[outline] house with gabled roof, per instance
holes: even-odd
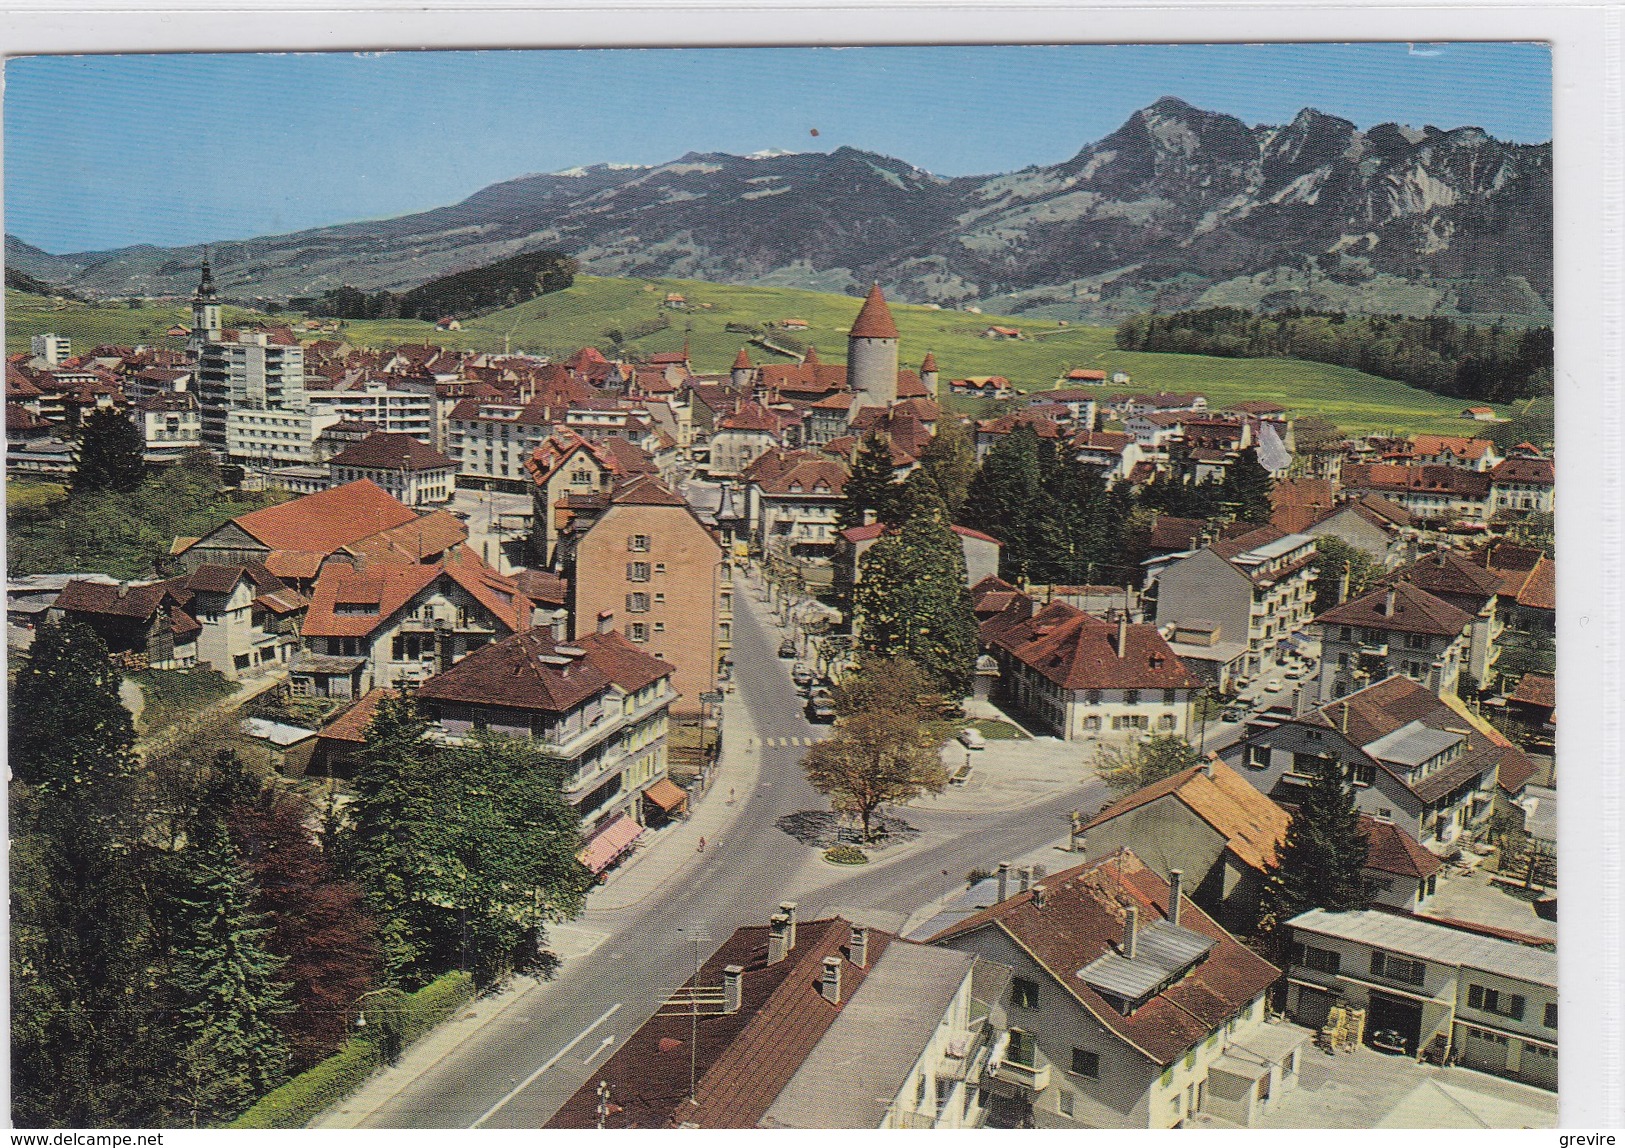
[[[1488,502],[1491,514],[1515,518],[1530,513],[1553,513],[1555,508],[1555,464],[1551,459],[1515,457],[1503,460],[1489,470],[1489,484]]]
[[[197,646],[198,664],[211,666],[231,680],[288,664],[300,645],[299,632],[309,601],[261,564],[250,562],[233,565],[206,563],[195,568],[184,580],[192,598],[187,607],[201,625]]]
[[[533,481],[531,546],[533,557],[540,566],[553,562],[561,532],[572,517],[570,500],[575,497],[607,495],[616,480],[636,474],[654,474],[658,470],[652,457],[625,439],[613,437],[594,442],[571,430],[559,430],[549,437],[524,464]]]
[[[115,658],[129,664],[161,669],[185,669],[197,664],[197,646],[201,625],[188,609],[192,598],[184,577],[141,584],[113,583],[76,579],[68,582],[56,597],[47,615],[54,619],[75,621],[88,626],[98,635]]]
[[[1315,618],[1321,637],[1321,656],[1316,697],[1321,704],[1357,691],[1365,682],[1376,682],[1398,674],[1423,684],[1439,695],[1455,696],[1462,671],[1469,666],[1475,617],[1401,576],[1339,605]]]
[[[411,435],[379,431],[339,452],[328,461],[332,484],[338,485],[362,479],[370,480],[407,505],[415,507],[428,503],[443,503],[451,499],[455,486],[456,462]]]
[[[1500,643],[1505,623],[1499,600],[1502,579],[1473,560],[1472,556],[1463,552],[1442,549],[1429,554],[1394,572],[1382,581],[1384,585],[1404,580],[1471,616],[1469,643],[1464,671],[1470,676],[1474,691],[1488,688],[1501,650]]]
[[[1173,870],[1183,874],[1190,898],[1229,929],[1251,931],[1256,924],[1267,879],[1278,858],[1290,818],[1287,812],[1212,754],[1208,760],[1127,795],[1104,808],[1081,828],[1088,851],[1099,854],[1132,847],[1143,862],[1166,879]]]
[[[358,698],[373,688],[419,684],[494,640],[529,629],[532,609],[511,578],[499,574],[465,546],[458,545],[436,560],[424,562],[373,561],[355,565],[339,560],[324,565],[316,581],[301,632],[304,648],[290,663],[290,685],[296,697]]]
[[[990,1064],[990,1124],[1052,1128],[1164,1128],[1178,1126],[1198,1112],[1246,1125],[1297,1082],[1302,1047],[1312,1035],[1308,1030],[1266,1021],[1265,995],[1282,972],[1241,944],[1190,898],[1177,877],[1173,886],[1131,851],[1120,850],[1050,876],[936,933],[927,940],[1012,968],[1008,1031],[994,1047]]]
[[[1317,538],[1334,537],[1360,550],[1386,570],[1416,558],[1419,534],[1417,519],[1401,505],[1376,495],[1368,494],[1345,501],[1317,516],[1300,531]]]
[[[566,640],[562,617],[553,626],[513,634],[484,646],[425,680],[414,695],[443,740],[455,743],[476,731],[525,739],[537,752],[561,767],[561,793],[587,826],[588,839],[624,820],[640,827],[682,807],[681,793],[674,799],[667,792],[676,788],[667,778],[668,710],[675,696],[671,683],[674,668],[611,631]]]
[[[1398,826],[1422,845],[1441,856],[1484,827],[1503,785],[1522,786],[1533,771],[1527,756],[1455,697],[1442,698],[1428,687],[1397,674],[1295,718],[1279,720],[1260,717],[1248,722],[1244,739],[1220,752],[1223,759],[1252,785],[1282,804],[1295,805],[1313,778],[1318,760],[1338,760],[1350,780],[1357,808],[1363,813]]]
[[[175,556],[188,570],[204,563],[235,564],[260,561],[279,577],[302,577],[305,567],[312,579],[322,559],[347,544],[416,519],[418,514],[369,480],[364,479],[237,516],[179,550]],[[280,555],[311,556],[305,561]]]
[[[735,931],[641,1028],[631,1035],[548,1122],[548,1128],[959,1128],[980,1126],[988,1109],[983,1067],[1001,1024],[1009,971],[970,954],[905,941],[839,916],[798,922],[796,904],[785,901],[766,928],[748,925]]]
[[[998,666],[997,698],[1066,740],[1093,741],[1122,744],[1149,734],[1184,736],[1192,722],[1192,708],[1202,686],[1152,624],[1130,624],[1123,615],[1111,623],[1058,601],[1041,606],[1024,594],[1011,598],[1004,610],[982,621],[978,628],[979,644]]]
[[[838,520],[849,470],[843,463],[828,456],[805,451],[791,452],[773,451],[756,460],[743,474],[753,535],[761,546],[783,548],[790,557],[832,557],[838,537]]]

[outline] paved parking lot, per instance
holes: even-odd
[[[1016,808],[1051,795],[1068,786],[1079,787],[1094,774],[1091,765],[1095,743],[1069,743],[1050,737],[1012,739],[988,739],[984,749],[968,750],[956,740],[949,740],[942,749],[942,760],[951,777],[965,765],[971,766],[967,781],[952,784],[940,795],[923,797],[911,804],[921,809],[983,811]]]
[[[1444,1069],[1420,1064],[1407,1057],[1382,1054],[1365,1047],[1332,1056],[1310,1046],[1303,1055],[1299,1087],[1282,1095],[1258,1125],[1267,1128],[1333,1128],[1414,1127],[1465,1128],[1488,1127],[1555,1127],[1558,1118],[1555,1093],[1461,1068]]]

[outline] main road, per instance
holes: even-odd
[[[808,866],[813,853],[776,827],[785,814],[828,806],[807,784],[799,765],[805,749],[795,744],[822,735],[802,717],[801,701],[775,652],[777,641],[742,584],[734,624],[734,673],[762,755],[759,786],[745,798],[734,822],[699,856],[687,856],[682,874],[634,904],[596,909],[615,886],[595,893],[577,926],[607,935],[589,954],[566,961],[555,980],[536,985],[360,1122],[368,1127],[539,1127],[592,1075],[590,1070],[642,1024],[693,973],[697,935],[702,958],[741,925],[762,924],[789,892],[798,895],[807,919],[821,907],[868,908],[898,920],[944,893],[943,871],[956,877],[974,867],[1032,851],[1061,836],[1067,811],[1098,806],[1105,792],[1093,782],[1008,812],[985,814],[909,811],[908,818],[932,838],[895,860],[849,876],[820,864]],[[651,855],[643,865],[671,862]]]

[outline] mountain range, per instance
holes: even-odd
[[[396,290],[531,250],[562,249],[594,275],[696,279],[859,293],[874,279],[903,301],[1103,322],[1140,310],[1225,305],[1549,320],[1552,288],[1552,168],[1550,144],[1505,143],[1472,126],[1446,130],[1381,124],[1362,131],[1347,120],[1306,108],[1285,126],[1257,126],[1165,96],[1063,163],[988,176],[943,178],[891,157],[843,147],[828,153],[690,154],[657,166],[602,165],[521,177],[489,186],[458,203],[418,214],[210,245],[216,279],[225,295],[247,299],[314,295],[339,285]],[[189,294],[203,248],[138,247],[54,256],[7,235],[6,264],[76,291],[114,296]]]

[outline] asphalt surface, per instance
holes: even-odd
[[[1105,788],[1090,784],[1018,810],[983,816],[907,810],[905,816],[926,835],[926,843],[852,874],[816,861],[816,853],[787,836],[774,824],[788,812],[827,809],[827,801],[807,786],[799,765],[806,748],[768,740],[825,736],[829,727],[806,723],[785,662],[776,657],[778,634],[764,625],[765,610],[742,588],[734,627],[734,676],[756,728],[762,762],[759,787],[745,800],[734,824],[710,844],[703,857],[689,858],[681,881],[670,882],[632,906],[585,913],[574,925],[609,934],[589,955],[567,961],[557,979],[534,987],[360,1122],[366,1127],[540,1127],[591,1075],[592,1067],[613,1053],[693,972],[696,934],[702,959],[741,925],[764,922],[786,896],[799,901],[802,919],[813,919],[836,907],[849,913],[869,907],[899,922],[921,905],[940,897],[970,869],[1031,851],[1065,834],[1065,812],[1100,805]]]

